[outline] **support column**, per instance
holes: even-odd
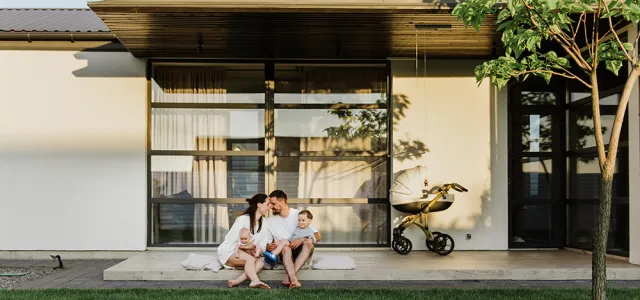
[[[631,94],[628,106],[629,142],[629,261],[634,264],[640,264],[640,185],[636,184],[640,181],[640,105],[640,90],[638,84],[636,84]],[[632,43],[634,42],[638,33],[631,25],[628,31],[628,40]],[[629,63],[629,72],[632,66]]]

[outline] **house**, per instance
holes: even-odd
[[[598,172],[588,93],[561,80],[548,85],[530,81],[501,90],[475,80],[473,68],[501,51],[494,24],[477,31],[467,29],[450,14],[453,4],[417,0],[311,1],[229,1],[107,0],[89,3],[90,9],[0,9],[0,242],[1,255],[26,257],[49,251],[65,251],[72,255],[126,255],[154,248],[213,247],[221,242],[234,218],[244,210],[245,197],[278,189],[286,191],[291,205],[312,210],[324,239],[319,247],[391,247],[391,231],[403,215],[389,206],[389,188],[398,172],[420,165],[426,165],[430,187],[456,181],[470,191],[457,195],[451,209],[431,215],[430,228],[452,235],[457,250],[560,249],[590,249],[599,193]],[[637,87],[633,92],[624,127],[614,188],[609,253],[640,265],[640,187],[631,183],[640,181],[640,98]],[[603,124],[610,130],[624,79],[615,77],[603,81]],[[412,241],[414,250],[426,250],[423,233],[413,227],[405,233]],[[628,31],[624,38],[635,40],[637,32]]]

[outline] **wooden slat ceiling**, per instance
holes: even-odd
[[[157,5],[150,1],[138,2],[134,5],[124,1],[89,2],[92,9],[129,50],[137,57],[225,58],[358,59],[381,59],[391,57],[413,57],[425,55],[432,57],[486,57],[492,54],[492,45],[496,40],[496,27],[493,20],[488,19],[480,32],[466,28],[451,15],[450,7],[436,8],[424,5],[398,6],[366,6],[324,5],[320,6],[282,5],[278,6],[274,4],[246,7],[241,4],[234,5],[199,1],[200,5],[177,2],[171,5]],[[435,25],[440,28],[425,28],[420,25]]]

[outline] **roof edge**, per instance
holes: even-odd
[[[235,1],[216,2],[199,0],[190,0],[177,2],[164,0],[141,0],[137,1],[127,0],[105,0],[98,2],[88,2],[89,8],[96,12],[107,12],[111,11],[128,12],[228,12],[309,12],[343,12],[347,13],[360,12],[382,12],[425,11],[451,11],[457,3],[384,3],[376,2],[352,3],[339,3],[313,2],[298,3],[290,1]]]
[[[89,33],[83,32],[0,32],[0,41],[67,41],[71,42],[80,41],[118,41],[117,37],[112,32],[93,32]]]

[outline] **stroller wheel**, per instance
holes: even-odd
[[[435,252],[442,256],[445,256],[449,254],[453,251],[455,244],[453,239],[450,235],[446,234],[439,234],[437,238],[434,239],[434,252]]]
[[[412,249],[412,244],[410,240],[408,238],[400,236],[392,241],[392,247],[394,251],[402,255],[405,255],[409,253]]]
[[[426,239],[426,246],[430,251],[434,251],[434,243],[436,239],[441,233],[436,231],[437,232],[432,232],[433,238],[433,240]]]

